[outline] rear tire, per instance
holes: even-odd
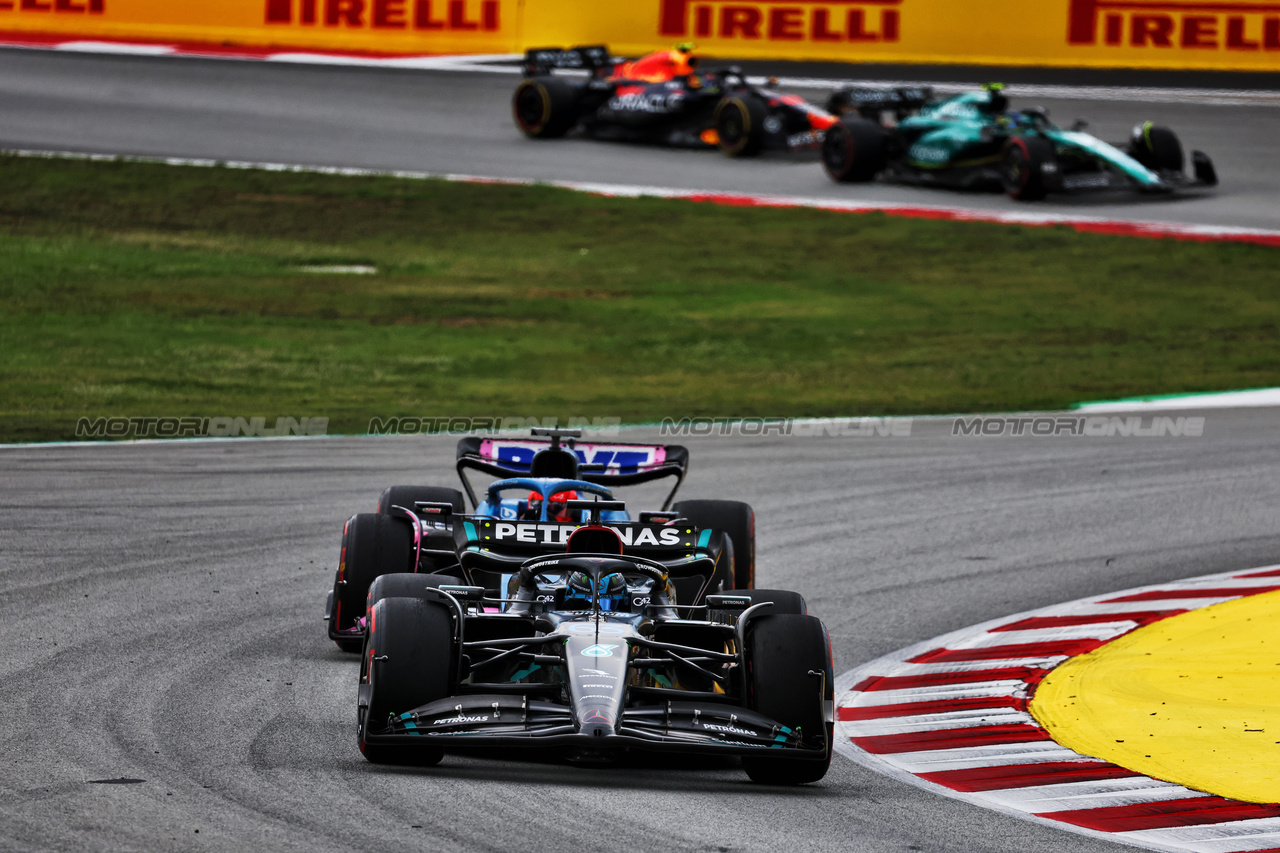
[[[754,510],[746,502],[721,500],[685,500],[673,505],[672,510],[687,519],[700,529],[709,529],[722,531],[728,535],[733,544],[734,559],[733,582],[735,590],[748,590],[754,588],[756,559]]]
[[[1134,128],[1131,136],[1128,154],[1147,168],[1158,173],[1165,172],[1182,173],[1184,168],[1184,156],[1181,144],[1175,133],[1167,127],[1155,125],[1151,122],[1146,122]]]
[[[764,123],[768,116],[767,106],[753,95],[726,95],[715,107],[714,120],[720,152],[729,157],[754,156],[762,150],[765,136]]]
[[[565,80],[552,76],[540,76],[524,80],[517,87],[513,96],[512,107],[516,125],[529,137],[545,139],[563,137],[578,121],[577,99],[573,86]]]
[[[454,657],[452,619],[444,604],[413,598],[389,598],[379,601],[371,612],[371,625],[365,648],[368,705],[360,720],[360,750],[372,763],[429,766],[440,763],[444,749],[434,745],[410,746],[367,743],[367,734],[385,729],[390,716],[404,713],[422,705],[451,695],[453,686],[452,666]]]
[[[1057,176],[1057,164],[1053,144],[1044,138],[1036,136],[1013,136],[1008,139],[1003,148],[1001,173],[1003,186],[1010,198],[1022,201],[1042,200],[1051,188],[1046,173]]]
[[[870,182],[887,164],[887,136],[882,127],[873,121],[858,117],[844,119],[826,130],[822,151],[822,157],[825,170],[831,179],[838,182]]]
[[[416,502],[451,503],[454,515],[460,515],[466,512],[462,493],[456,489],[441,487],[417,486],[392,486],[384,490],[378,500],[377,512],[381,514],[391,514],[391,507],[398,505],[414,512]]]
[[[372,513],[360,513],[348,520],[344,533],[339,567],[333,592],[333,610],[330,621],[330,632],[352,629],[365,613],[365,602],[370,585],[379,575],[413,571],[413,533],[409,521]],[[358,653],[363,646],[363,637],[334,638],[341,650]]]
[[[834,732],[826,720],[825,705],[833,696],[830,644],[825,628],[817,617],[794,615],[761,616],[748,630],[747,645],[750,707],[794,731],[799,730],[806,745],[825,744],[826,758],[810,759],[771,755],[747,756],[742,759],[744,769],[753,781],[761,784],[794,785],[818,781],[825,776],[831,761]],[[821,677],[808,674],[820,673]]]

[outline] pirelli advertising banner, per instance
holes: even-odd
[[[706,54],[740,58],[1194,69],[1280,70],[1280,0],[843,0],[780,0],[771,3],[742,0],[575,0],[0,0],[0,31],[49,35],[205,43],[258,49],[360,51],[381,54],[515,53],[527,48],[602,43],[619,55],[634,54],[691,41]]]

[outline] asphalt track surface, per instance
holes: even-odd
[[[1276,169],[1280,106],[1187,102],[1135,103],[1121,91],[1113,99],[1018,98],[1017,82],[1042,83],[1051,72],[1060,81],[1065,72],[991,71],[1009,81],[1013,106],[1042,104],[1063,124],[1084,116],[1097,137],[1124,141],[1133,125],[1147,119],[1173,127],[1188,149],[1205,149],[1215,160],[1222,185],[1214,190],[1189,192],[1176,197],[1146,197],[1126,192],[1058,198],[1028,206],[994,195],[885,185],[837,186],[826,177],[814,155],[733,161],[712,152],[600,143],[582,139],[525,140],[511,121],[509,103],[517,78],[510,74],[420,71],[0,50],[0,148],[71,150],[96,153],[224,159],[634,185],[810,197],[910,205],[936,205],[999,211],[1042,212],[1133,220],[1280,229],[1280,169]],[[1075,75],[1079,86],[1108,84],[1278,88],[1275,75],[1132,75],[1127,79],[1095,72]],[[750,71],[834,75],[831,67],[752,63]],[[931,73],[970,83],[978,72],[917,68],[895,73],[926,77]],[[858,67],[860,76],[896,76],[883,69]],[[796,90],[821,100],[826,93]]]
[[[502,756],[448,757],[437,769],[387,769],[367,764],[356,749],[356,661],[324,638],[320,608],[332,578],[342,522],[351,512],[372,510],[379,490],[396,482],[452,483],[453,439],[408,437],[0,448],[0,604],[9,638],[0,648],[6,720],[0,735],[0,850],[133,850],[754,851],[1103,852],[1118,847],[924,793],[837,756],[824,782],[796,789],[757,787],[730,761],[706,767],[637,761],[602,769]],[[1275,510],[1280,494],[1280,414],[1266,408],[1207,411],[1203,437],[953,438],[949,419],[915,420],[909,437],[688,438],[693,463],[683,496],[745,498],[758,509],[759,586],[797,588],[831,630],[838,672],[915,642],[993,618],[1080,597],[1173,579],[1275,563],[1280,552]]]

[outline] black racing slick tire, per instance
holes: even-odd
[[[381,514],[391,514],[391,507],[399,505],[414,512],[416,502],[448,503],[452,505],[453,514],[460,515],[466,510],[462,493],[456,489],[444,487],[412,486],[392,486],[384,490],[378,499],[377,512]]]
[[[1006,142],[1002,151],[1001,170],[1002,183],[1007,195],[1015,200],[1030,201],[1044,199],[1058,176],[1058,166],[1053,144],[1040,136],[1012,136]]]
[[[822,152],[823,165],[829,177],[836,182],[869,182],[888,164],[888,141],[884,129],[875,122],[859,117],[845,118],[825,131]]]
[[[1196,180],[1206,186],[1216,186],[1218,182],[1216,170],[1211,159],[1202,151],[1192,151],[1192,157],[1193,169]]]
[[[753,156],[761,152],[764,144],[765,131],[764,124],[768,116],[768,107],[758,98],[750,94],[726,95],[718,102],[714,114],[714,121],[718,139],[717,145],[722,154],[731,157]]]
[[[359,746],[366,759],[379,764],[435,765],[444,755],[439,746],[368,743],[368,737],[386,729],[392,718],[422,705],[451,695],[453,684],[453,628],[450,613],[444,604],[413,598],[387,598],[378,602],[370,613],[370,629],[365,645],[365,659],[361,665],[367,674],[365,683],[361,685],[362,706],[359,715]]]
[[[463,583],[459,579],[448,575],[420,573],[395,573],[378,576],[371,584],[366,599],[366,612],[371,611],[376,602],[390,598],[418,598],[429,600],[424,591],[428,589],[437,589],[442,585],[457,585]]]
[[[329,623],[331,633],[339,633],[355,627],[357,621],[365,615],[365,604],[369,587],[377,577],[384,574],[411,571],[413,567],[413,531],[409,521],[375,513],[360,513],[349,519],[344,529],[339,565],[333,593],[333,609]],[[342,638],[334,637],[335,641],[343,651],[359,652],[363,645],[362,637]]]
[[[1130,140],[1128,152],[1133,158],[1147,168],[1158,173],[1182,173],[1184,168],[1184,155],[1181,143],[1175,133],[1167,127],[1159,126],[1149,121],[1134,127]]]
[[[773,755],[747,756],[742,759],[743,767],[754,783],[777,785],[794,785],[815,782],[824,777],[830,765],[834,740],[833,725],[827,721],[827,703],[833,699],[833,676],[829,638],[821,621],[811,616],[782,614],[761,617],[752,621],[747,637],[748,699],[751,708],[800,734],[802,742],[808,747],[825,749],[825,757],[806,758]]]
[[[753,605],[765,602],[771,602],[773,606],[761,611],[761,615],[807,615],[807,603],[800,593],[788,590],[764,589],[753,589],[742,591],[735,591],[734,595],[741,595],[749,597]]]
[[[577,97],[572,84],[563,79],[552,76],[539,76],[524,80],[516,87],[512,103],[514,120],[518,128],[531,138],[548,139],[562,137],[577,123],[578,117]]]
[[[672,510],[690,521],[696,528],[717,530],[726,533],[733,544],[734,559],[733,582],[735,590],[748,590],[754,588],[756,560],[755,533],[755,518],[753,508],[745,502],[724,500],[687,500],[674,503]]]

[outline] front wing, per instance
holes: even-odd
[[[748,709],[710,703],[676,702],[624,709],[614,734],[579,733],[571,707],[507,694],[472,694],[442,699],[388,718],[381,726],[372,720],[365,741],[370,744],[422,745],[428,740],[445,749],[479,747],[575,747],[595,750],[630,749],[734,755],[758,755],[764,750],[790,757],[822,760],[830,753],[826,729],[813,738]]]

